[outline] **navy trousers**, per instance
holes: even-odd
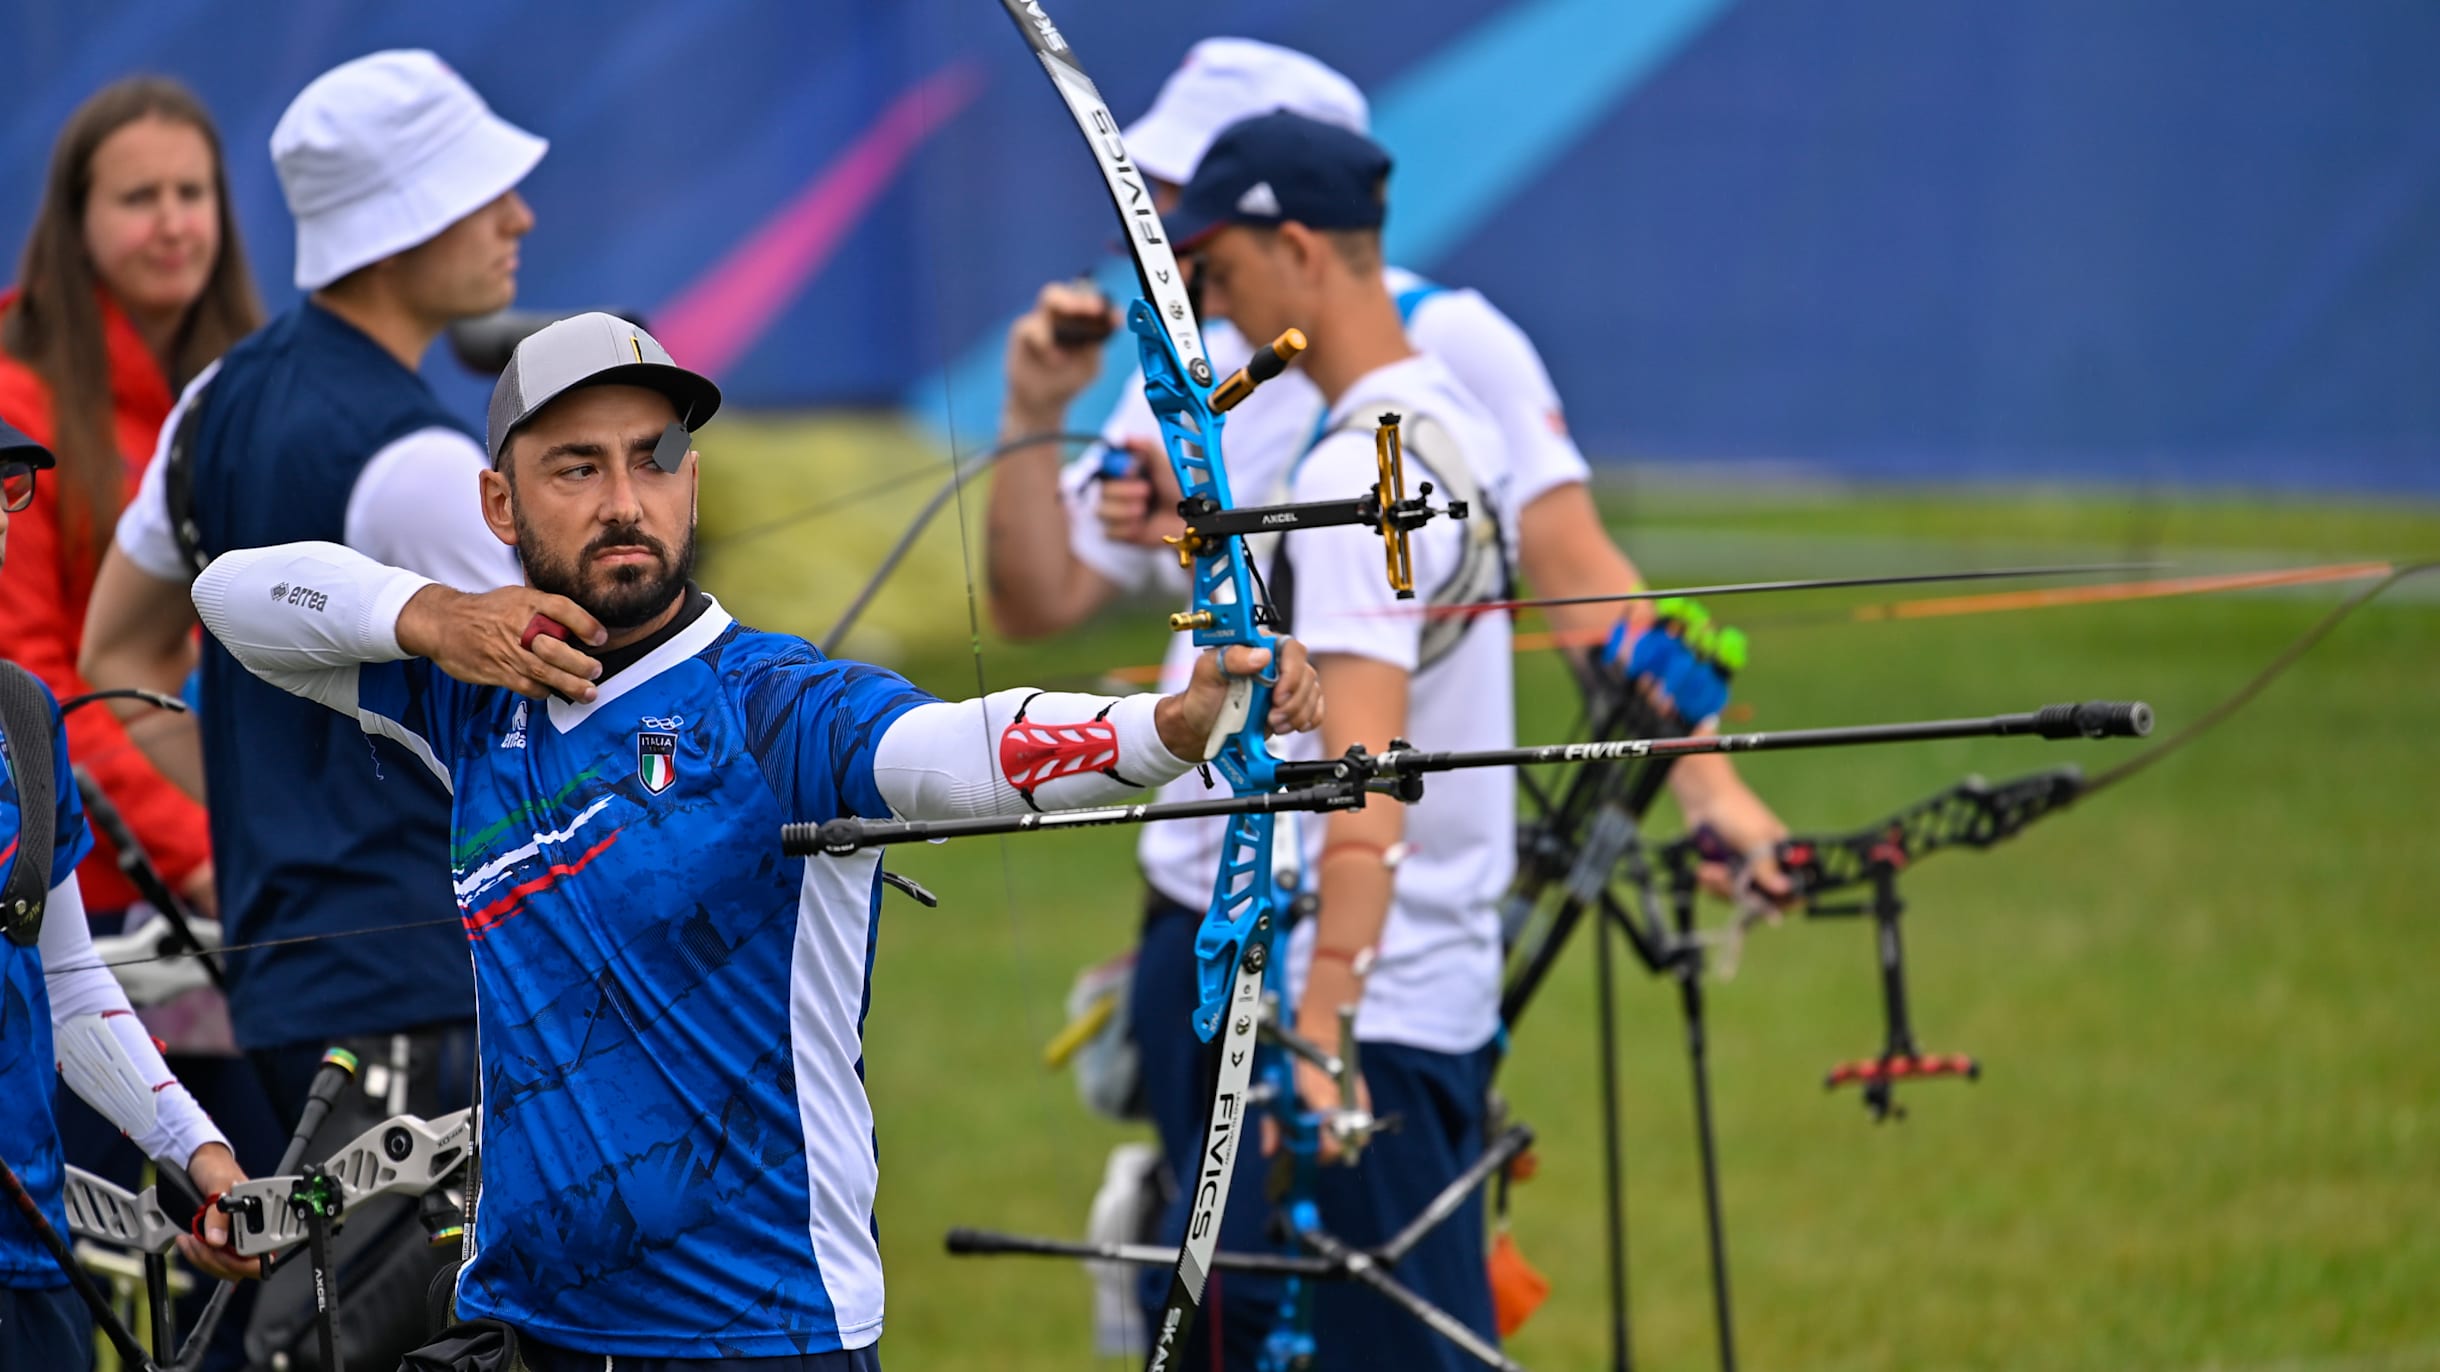
[[[1399,1128],[1376,1136],[1359,1167],[1323,1167],[1316,1194],[1324,1228],[1353,1247],[1371,1247],[1394,1235],[1481,1154],[1494,1047],[1456,1055],[1368,1040],[1361,1044],[1365,1079],[1376,1115],[1401,1117]],[[1163,1217],[1164,1242],[1181,1240],[1213,1087],[1214,1056],[1188,1023],[1195,996],[1194,937],[1202,915],[1156,896],[1147,908],[1129,1009],[1144,1072],[1146,1101],[1182,1196]],[[1377,1293],[1347,1281],[1323,1281],[1315,1287],[1317,1368],[1467,1369],[1481,1365]],[[1485,1257],[1483,1198],[1478,1189],[1389,1273],[1496,1345],[1497,1338]],[[1283,1278],[1217,1271],[1211,1275],[1202,1325],[1186,1349],[1185,1368],[1253,1369],[1283,1294]],[[1258,1135],[1250,1132],[1239,1152],[1219,1247],[1257,1251],[1276,1247]],[[1138,1289],[1150,1323],[1162,1313],[1171,1272],[1148,1268]]]
[[[72,1288],[64,1284],[51,1288],[23,1289],[0,1286],[0,1372],[83,1372],[92,1365],[94,1326],[92,1315]]]
[[[604,1372],[605,1367],[614,1367],[616,1372],[881,1372],[877,1346],[817,1353],[753,1358],[661,1358],[620,1355],[610,1360],[599,1354],[576,1353],[542,1344],[519,1335],[520,1358],[530,1372]]]

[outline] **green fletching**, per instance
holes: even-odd
[[[1710,615],[1699,602],[1689,598],[1670,597],[1656,603],[1656,616],[1663,622],[1675,621],[1682,626],[1681,636],[1690,642],[1710,621]]]
[[[1722,627],[1717,632],[1713,647],[1714,659],[1725,672],[1734,674],[1743,671],[1748,661],[1748,640],[1743,631],[1733,627]]]

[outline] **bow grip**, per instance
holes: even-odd
[[[1230,677],[1223,706],[1206,741],[1201,760],[1208,762],[1218,757],[1228,739],[1242,730],[1249,716],[1255,682],[1249,677]]]
[[[2043,708],[2037,716],[2037,732],[2046,739],[2129,737],[2147,737],[2152,730],[2153,712],[2149,705],[2141,701],[2121,702],[2101,701],[2054,705]]]

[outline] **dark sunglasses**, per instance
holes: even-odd
[[[37,468],[32,464],[21,461],[0,461],[0,495],[5,495],[5,511],[12,514],[22,512],[30,506],[35,495]]]

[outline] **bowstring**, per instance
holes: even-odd
[[[1023,449],[1051,444],[1099,444],[1100,435],[1053,431],[1047,434],[1021,435],[1000,443],[966,460],[951,459],[951,476],[925,501],[845,609],[817,645],[826,657],[832,655],[918,542],[942,506],[958,495],[967,474],[978,474],[1005,457]]]
[[[111,969],[198,958],[219,958],[229,954],[444,926],[463,926],[462,917],[452,917],[404,922],[352,930],[328,931],[201,948],[180,948],[144,956],[83,962],[45,971],[45,977],[61,976],[98,968]],[[163,934],[172,934],[174,929],[164,928]]]
[[[2194,721],[2144,751],[2096,775],[2078,794],[2081,799],[2128,779],[2179,750],[2244,708],[2355,612],[2404,579],[2440,568],[2440,560],[2403,564],[2384,578],[2330,610],[2282,649],[2266,666]]]
[[[981,748],[994,781],[1006,784],[984,699],[990,694],[983,652],[982,609],[977,591],[966,488],[970,467],[952,462],[949,486],[956,515],[969,630],[968,648],[973,663]],[[1002,883],[1008,916],[1012,953],[1021,986],[1021,1015],[1029,1042],[1046,1041],[1037,1003],[1040,974],[1031,955],[1032,944],[1020,909],[1010,837],[1002,836],[998,841]],[[952,334],[945,295],[939,291],[938,255],[930,256],[936,264],[931,302],[935,336],[944,360],[940,370],[944,429],[952,455],[959,450],[954,371],[948,355]],[[936,21],[926,25],[941,50],[949,49]],[[940,92],[929,92],[926,99],[942,99]]]
[[[727,548],[829,516],[933,477],[938,466],[949,466],[953,481],[961,469],[978,472],[1020,449],[1050,443],[1086,445],[1102,442],[1100,434],[1077,431],[1053,431],[1021,435],[980,452],[883,478],[849,492],[706,541],[706,548]],[[928,518],[928,513],[917,521],[917,528]]]

